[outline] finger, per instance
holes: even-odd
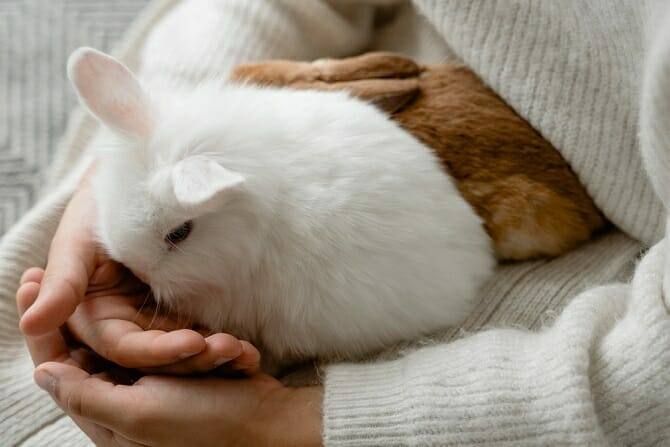
[[[28,308],[32,305],[37,298],[40,288],[40,283],[32,281],[22,282],[22,283],[16,293],[16,298],[19,315],[23,315]]]
[[[106,260],[96,267],[90,279],[86,293],[86,299],[115,291],[124,294],[136,294],[141,292],[148,293],[149,289],[147,285],[134,276],[126,267],[119,263],[111,260]]]
[[[102,295],[94,298],[88,299],[79,305],[72,316],[68,321],[68,325],[75,336],[80,336],[79,332],[94,323],[103,320],[124,320],[134,323],[144,330],[151,329],[170,331],[180,329],[185,326],[166,314],[158,313],[157,309],[150,303],[145,305],[146,299],[139,295],[114,294],[112,295]],[[83,340],[88,343],[93,340]]]
[[[32,282],[41,283],[45,271],[41,268],[33,267],[26,270],[23,274],[20,280],[20,284],[24,284],[26,282]]]
[[[144,445],[135,442],[107,428],[76,415],[68,413],[68,415],[83,432],[93,441],[96,446],[105,446],[138,447],[144,447]],[[105,381],[111,382],[101,374],[93,376]],[[67,413],[67,408],[66,408],[56,401],[63,410]]]
[[[138,415],[144,408],[140,389],[135,387],[115,384],[91,375],[77,367],[57,362],[48,362],[39,366],[34,373],[34,379],[38,386],[51,394],[58,405],[69,415],[74,418],[81,418],[117,432],[128,427],[132,422],[130,414]]]
[[[241,340],[242,352],[236,359],[231,362],[230,367],[235,370],[242,372],[248,375],[252,375],[256,373],[260,370],[260,365],[261,355],[257,348],[247,341]]]
[[[143,445],[126,438],[119,434],[114,432],[107,428],[96,424],[75,414],[68,413],[66,406],[61,404],[60,400],[54,399],[83,432],[98,446],[120,446],[137,447]],[[45,379],[41,374],[38,376],[36,371],[36,383],[38,378],[40,386],[51,393],[53,398],[55,397],[51,390],[55,388],[55,383],[51,377]],[[112,382],[103,374],[98,374],[93,376],[103,381]]]
[[[109,261],[104,263],[97,268],[89,280],[89,292],[98,288],[103,288],[108,289],[116,285],[125,278],[125,270],[121,264],[111,261]]]
[[[70,333],[75,339],[88,346],[106,359],[121,365],[134,368],[161,366],[174,363],[199,353],[207,346],[202,335],[194,331],[181,329],[178,323],[165,315],[158,315],[151,309],[141,310],[142,298],[123,295],[110,295],[87,300],[79,305],[67,324]]]
[[[168,332],[157,330],[144,331],[137,324],[123,320],[105,320],[95,322],[88,327],[86,334],[82,337],[92,349],[105,358],[127,368],[137,368],[161,366],[173,363],[200,353],[206,348],[206,343],[202,335],[192,330],[185,329]]]
[[[26,336],[26,343],[35,366],[47,361],[66,361],[69,357],[69,352],[65,342],[59,330],[56,329],[48,333],[37,336]],[[26,309],[30,307],[37,297],[40,287],[39,283],[33,282],[25,282],[19,288],[16,295],[17,304],[19,315],[23,315]],[[27,275],[29,280],[31,275]]]
[[[172,374],[181,375],[203,373],[211,371],[222,365],[235,360],[243,353],[244,349],[242,344],[238,339],[231,335],[227,334],[217,333],[206,338],[206,348],[200,353],[194,356],[176,363],[165,366],[153,368],[143,368],[142,371],[147,374]]]
[[[74,311],[77,305],[84,297],[88,283],[88,279],[93,272],[96,262],[97,251],[92,234],[92,211],[94,207],[90,194],[80,192],[75,195],[66,209],[50,247],[47,267],[43,276],[42,285],[38,298],[22,317],[20,324],[21,330],[28,335],[38,335],[61,326]]]

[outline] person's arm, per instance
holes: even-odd
[[[536,333],[512,329],[493,329],[450,343],[419,349],[397,360],[373,363],[332,365],[326,368],[324,411],[324,439],[327,446],[422,445],[604,445],[610,442],[623,445],[664,445],[670,441],[670,318],[664,305],[661,284],[664,262],[663,244],[659,244],[642,260],[632,285],[611,285],[590,290],[575,298],[552,327]]]
[[[656,246],[641,262],[632,285],[613,285],[592,289],[576,298],[552,327],[536,334],[512,329],[493,329],[452,343],[423,348],[394,361],[332,365],[326,369],[325,398],[320,387],[288,388],[268,376],[258,375],[242,380],[145,377],[131,386],[111,384],[105,376],[91,376],[71,361],[56,333],[46,337],[27,339],[37,363],[51,359],[37,368],[35,379],[99,445],[113,445],[114,440],[128,440],[150,446],[188,445],[318,445],[322,441],[328,446],[445,445],[666,445],[670,440],[670,320],[661,289],[664,260],[663,245]]]

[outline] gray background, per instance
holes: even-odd
[[[43,176],[51,161],[59,139],[65,128],[68,114],[75,104],[75,97],[66,80],[65,64],[70,51],[84,45],[106,50],[116,42],[149,0],[0,0],[0,236],[27,211],[36,198]]]

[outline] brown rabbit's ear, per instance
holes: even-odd
[[[389,114],[394,114],[402,109],[416,98],[420,91],[419,83],[417,78],[408,78],[404,79],[368,79],[356,81],[331,83],[321,82],[299,83],[292,85],[292,87],[305,89],[312,89],[332,91],[347,91],[357,98],[370,102],[381,110]]]
[[[343,59],[323,59],[315,61],[311,64],[319,70],[319,80],[336,89],[349,91],[356,97],[370,102],[382,110],[390,114],[396,113],[416,98],[420,91],[418,79],[424,69],[411,59],[397,54],[386,52],[370,52],[362,55]]]
[[[318,59],[311,64],[319,71],[318,79],[327,82],[343,82],[363,80],[386,79],[398,79],[416,77],[422,72],[422,68],[412,60],[394,53],[382,52],[370,52],[362,55],[341,59]]]
[[[392,89],[365,92],[358,97],[368,100],[382,110],[391,115],[401,110],[416,98],[420,91],[418,83],[415,79],[408,80],[396,81],[398,84]],[[369,94],[369,97],[364,96]]]
[[[233,70],[230,80],[247,82],[253,84],[290,87],[294,88],[333,91],[347,91],[359,98],[370,102],[391,115],[400,110],[415,98],[419,92],[418,78],[424,69],[410,59],[392,53],[374,52],[343,59],[322,59],[311,62],[303,62],[283,60],[267,61],[240,65]]]
[[[230,75],[230,81],[244,81],[260,85],[283,86],[290,86],[299,83],[309,83],[321,81],[325,83],[336,83],[366,80],[395,79],[402,79],[416,77],[422,73],[423,68],[410,59],[392,53],[378,52],[373,52],[358,56],[340,59],[319,59],[312,62],[308,62],[285,60],[271,60],[242,64],[234,68]]]

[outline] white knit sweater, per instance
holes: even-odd
[[[604,213],[620,229],[558,259],[503,266],[482,293],[481,304],[462,326],[425,340],[394,347],[369,363],[328,365],[325,372],[324,438],[327,445],[670,445],[670,319],[662,288],[667,260],[665,243],[656,244],[635,267],[641,243],[653,244],[662,236],[670,183],[670,20],[664,1],[618,0],[561,1],[417,0],[400,8],[399,18],[382,31],[373,28],[375,7],[393,5],[393,0],[351,2],[344,0],[155,0],[120,45],[118,55],[132,66],[140,66],[144,80],[168,84],[194,82],[213,73],[225,72],[240,61],[274,57],[305,59],[352,54],[370,48],[397,50],[429,63],[455,57],[463,60],[564,154]],[[0,432],[3,445],[86,445],[86,439],[31,382],[31,365],[16,324],[13,296],[22,269],[42,263],[72,182],[61,182],[86,147],[94,144],[95,123],[79,111],[74,115],[52,174],[53,191],[4,238],[0,251]],[[632,283],[620,283],[636,268]],[[648,163],[644,171],[641,152]]]

